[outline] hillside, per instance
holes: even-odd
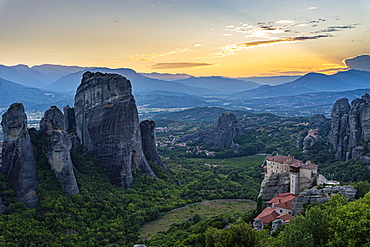
[[[121,75],[125,77],[131,81],[134,94],[135,93],[146,93],[158,90],[199,95],[205,94],[209,94],[216,91],[198,87],[193,87],[182,84],[177,82],[167,81],[145,77],[131,69],[123,69],[95,68],[91,68],[81,71],[69,74],[57,80],[47,88],[52,89],[55,91],[66,92],[75,92],[75,91],[80,83],[82,75],[87,71],[94,72],[98,71],[104,73],[113,73]]]
[[[178,82],[189,86],[207,88],[211,90],[216,90],[220,93],[225,94],[235,93],[235,92],[248,90],[256,88],[260,86],[260,84],[251,81],[243,80],[228,78],[217,76],[213,76],[211,77],[190,77],[186,79],[176,80]]]
[[[28,111],[34,111],[45,110],[52,105],[57,105],[62,108],[66,105],[73,105],[73,97],[60,93],[45,91],[35,88],[31,88],[9,81],[0,78],[0,108],[7,108],[11,103],[18,102],[22,102],[25,106]]]
[[[366,76],[368,72],[364,72],[360,75],[357,71],[348,71],[346,72],[339,72],[334,75],[326,75],[318,73],[309,73],[293,81],[274,86],[265,85],[255,89],[249,90],[235,94],[233,96],[246,99],[253,99],[274,97],[287,96],[292,96],[307,93],[334,92],[353,90],[370,86],[370,78]]]
[[[227,110],[223,108],[217,107],[196,107],[181,111],[169,113],[162,113],[157,115],[152,119],[157,120],[170,119],[172,120],[188,122],[195,122],[212,123],[216,122],[219,117]],[[245,116],[252,115],[250,112],[239,110],[230,110],[236,115],[237,119],[239,119]]]

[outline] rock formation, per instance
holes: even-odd
[[[328,143],[332,144],[336,159],[357,159],[361,158],[361,148],[363,148],[364,143],[370,141],[370,103],[369,105],[370,98],[368,94],[366,94],[360,99],[358,98],[353,100],[350,107],[347,99],[344,98],[337,101],[334,105],[332,110],[331,119],[332,119],[331,130],[328,136]],[[360,143],[360,140],[365,141]]]
[[[310,118],[309,123],[311,129],[320,130],[325,126],[330,126],[330,120],[326,118],[323,114],[316,114]]]
[[[354,198],[356,194],[356,190],[354,187],[350,186],[326,186],[326,187],[319,189],[316,186],[311,189],[306,190],[300,193],[299,193],[298,197],[294,198],[294,203],[293,201],[292,207],[293,215],[295,215],[299,213],[303,210],[303,205],[309,203],[316,202],[320,204],[320,203],[324,203],[328,201],[330,197],[336,194],[340,194],[348,199],[352,199]]]
[[[97,156],[98,162],[105,170],[110,178],[112,183],[118,186],[127,188],[131,186],[134,179],[132,171],[139,169],[146,174],[155,177],[156,176],[148,164],[143,153],[140,129],[138,115],[135,101],[131,92],[132,88],[130,81],[120,75],[86,72],[83,76],[82,81],[77,90],[75,98],[75,102],[76,132],[82,143],[85,152],[92,152]]]
[[[233,138],[238,134],[242,134],[244,133],[241,125],[237,121],[235,115],[231,112],[224,112],[218,120],[217,127],[211,130],[205,130],[197,132],[193,134],[187,135],[176,139],[177,142],[199,141],[202,143],[209,143],[213,144],[213,148],[225,146],[229,146],[235,150],[238,150],[238,145],[234,143]]]
[[[155,133],[156,125],[154,121],[145,120],[140,123],[141,134],[142,140],[142,145],[143,151],[145,155],[149,155],[151,157],[147,157],[158,165],[162,167],[165,171],[170,172],[162,161],[158,153],[156,145],[156,137]]]
[[[276,195],[281,193],[285,193],[290,191],[290,177],[288,171],[287,173],[273,174],[271,176],[267,177],[265,175],[265,177],[261,184],[260,194],[259,195],[262,199],[265,203],[266,202],[272,199]]]
[[[315,143],[316,142],[321,139],[319,132],[311,129],[312,130],[309,130],[307,135],[303,140],[302,147],[304,152],[307,152],[309,148],[313,146]]]
[[[24,110],[24,106],[20,103],[15,103],[10,106],[7,112],[3,114],[1,123],[4,134],[4,139],[2,153],[2,162],[1,171],[6,177],[19,200],[31,208],[35,207],[38,201],[38,197],[36,193],[36,188],[38,183],[36,176],[36,162],[33,148],[27,128],[27,118]]]
[[[304,138],[302,137],[297,138],[296,147],[300,149],[303,149],[303,153],[308,152],[308,149],[314,145],[317,141],[322,139],[322,138],[320,134],[321,129],[327,126],[330,126],[330,120],[329,120],[322,114],[315,114],[315,115],[311,117],[309,121],[309,125],[311,129],[309,130],[307,135]]]
[[[63,108],[64,116],[64,127],[68,134],[69,133],[75,131],[76,127],[75,118],[75,113],[74,109],[67,105]]]
[[[57,107],[53,106],[45,112],[43,117],[40,123],[40,130],[42,134],[42,138],[43,150],[44,151],[53,171],[54,171],[57,178],[62,187],[63,191],[69,195],[80,193],[73,170],[73,166],[72,161],[70,155],[70,150],[72,146],[71,138],[68,134],[64,129],[65,118],[62,112],[57,108]]]

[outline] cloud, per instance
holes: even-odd
[[[329,35],[318,35],[314,36],[300,36],[288,38],[284,38],[272,40],[262,41],[257,41],[241,43],[227,46],[223,47],[221,47],[221,51],[213,54],[211,55],[223,56],[230,55],[234,55],[236,51],[242,50],[243,49],[247,49],[255,47],[273,45],[281,43],[292,43],[310,40],[313,40],[326,37],[332,37]]]
[[[352,29],[356,27],[353,25],[347,25],[345,26],[331,26],[325,29],[322,29],[321,32],[337,32],[342,30],[343,29]]]
[[[342,61],[345,65],[352,69],[362,70],[366,71],[370,71],[370,55],[368,54],[362,54],[364,55],[359,55],[355,57],[347,58]]]
[[[307,19],[304,17],[295,18],[294,20],[284,19],[267,22],[261,22],[254,24],[245,24],[241,23],[237,25],[229,25],[226,27],[226,31],[238,33],[243,33],[247,42],[241,42],[237,44],[226,45],[221,47],[221,51],[210,53],[210,55],[220,57],[230,55],[235,55],[238,50],[247,49],[255,47],[262,47],[269,46],[281,43],[292,43],[328,37],[333,37],[328,33],[344,31],[355,27],[361,24],[342,25],[324,26],[327,20],[338,20],[338,16],[332,16],[327,18]],[[223,33],[224,37],[230,33]]]
[[[192,51],[188,48],[184,48],[186,49],[176,49],[176,50],[165,53],[159,54],[154,53],[150,54],[139,55],[135,56],[131,56],[131,57],[126,60],[128,60],[133,61],[131,60],[142,61],[150,61],[156,59],[156,58],[170,55],[181,52],[183,52]]]
[[[312,72],[320,73],[333,74],[337,72],[343,71],[347,71],[349,69],[348,68],[342,65],[336,64],[324,64],[320,67],[321,66],[311,67],[301,67],[283,68],[276,70],[271,71],[272,74],[277,75],[293,75],[304,74]]]
[[[181,62],[179,63],[157,63],[151,66],[148,66],[152,69],[172,69],[187,68],[191,68],[207,66],[214,66],[215,64],[206,63],[188,62]]]

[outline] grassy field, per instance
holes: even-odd
[[[230,167],[244,167],[248,166],[248,167],[256,165],[256,164],[261,165],[264,160],[267,156],[268,155],[252,155],[250,156],[237,157],[222,159],[194,159],[196,158],[191,159],[192,161],[197,162],[204,164],[209,164],[219,166]]]
[[[216,216],[221,214],[238,213],[244,213],[255,208],[256,203],[251,201],[235,199],[230,199],[228,200],[218,200],[206,201],[192,204],[167,212],[163,217],[158,220],[149,223],[145,225],[143,230],[141,234],[142,238],[147,238],[161,231],[167,231],[171,224],[178,223],[182,223],[191,218],[196,214],[200,215],[202,217],[209,217]]]

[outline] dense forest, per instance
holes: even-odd
[[[37,192],[41,201],[35,209],[27,209],[15,196],[4,176],[0,176],[0,195],[7,207],[5,213],[0,216],[0,246],[131,246],[141,242],[149,246],[358,246],[368,243],[367,234],[369,227],[368,211],[370,195],[363,197],[370,187],[368,182],[358,182],[370,180],[370,170],[358,160],[336,161],[324,139],[329,130],[322,131],[323,138],[305,153],[296,147],[296,137],[304,137],[309,129],[306,118],[288,118],[270,117],[266,116],[263,124],[250,118],[240,120],[244,127],[245,133],[235,137],[234,141],[240,145],[238,152],[234,152],[228,147],[212,149],[208,144],[190,143],[186,146],[166,145],[159,147],[159,151],[171,173],[167,173],[151,161],[153,168],[159,179],[144,175],[139,171],[135,171],[135,178],[133,186],[127,190],[111,185],[108,178],[97,164],[95,157],[90,154],[71,153],[77,180],[81,193],[68,196],[63,193],[41,149],[40,136],[34,128],[29,131],[37,151],[38,179],[40,183]],[[261,165],[265,155],[249,156],[258,153],[293,155],[300,160],[311,160],[319,165],[319,172],[344,184],[357,182],[356,186],[359,190],[358,196],[363,198],[349,203],[339,196],[335,196],[328,204],[309,206],[303,214],[296,217],[289,225],[285,225],[270,236],[271,227],[260,232],[252,230],[251,222],[262,208],[231,214],[224,214],[214,217],[201,217],[196,214],[186,222],[171,225],[167,231],[158,233],[149,239],[141,239],[140,232],[145,223],[154,221],[170,210],[192,203],[211,199],[247,199],[256,200],[263,177]],[[160,142],[172,141],[174,137],[212,127],[212,123],[184,123],[166,120],[159,123],[163,126],[168,127],[166,131],[156,133]],[[197,151],[206,149],[213,151],[213,156]]]

